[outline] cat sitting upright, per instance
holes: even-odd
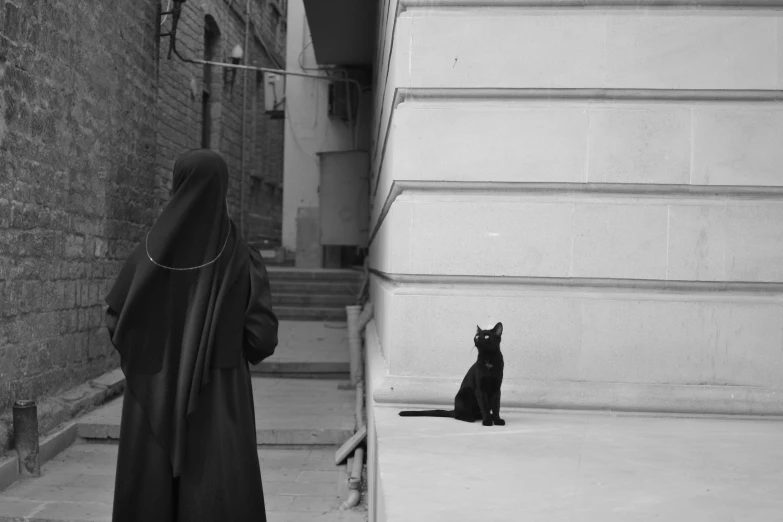
[[[477,326],[477,330],[474,340],[475,345],[478,350],[477,360],[468,371],[462,382],[459,390],[455,397],[453,410],[434,410],[402,411],[398,415],[413,417],[450,417],[463,421],[471,423],[480,418],[484,426],[505,425],[505,421],[499,417],[501,390],[504,365],[503,357],[500,350],[500,344],[503,326],[499,321],[491,330],[483,330]]]

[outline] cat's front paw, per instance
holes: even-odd
[[[483,426],[492,426],[493,424],[492,420],[483,420],[482,423]]]
[[[505,420],[499,418],[494,420],[494,424],[499,426],[503,426],[506,424]]]

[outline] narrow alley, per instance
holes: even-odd
[[[0,522],[264,522],[339,522],[783,522],[783,78],[783,0],[141,0],[130,2],[3,0],[0,10]]]
[[[281,317],[279,345],[274,356],[252,368],[258,451],[268,520],[272,522],[344,521],[358,522],[367,520],[366,500],[362,499],[354,509],[339,510],[349,493],[348,480],[353,464],[352,456],[340,465],[335,465],[335,451],[354,434],[356,427],[355,409],[356,393],[345,386],[349,379],[349,358],[345,305],[353,304],[361,283],[359,271],[312,271],[269,267],[275,309]],[[33,522],[56,521],[80,522],[110,521],[122,403],[121,395],[69,424],[75,432],[73,444],[43,465],[40,478],[19,480],[0,494],[0,522],[23,520]]]

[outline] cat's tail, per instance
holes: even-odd
[[[448,417],[450,418],[454,416],[454,410],[417,410],[415,411],[403,411],[399,412],[399,416],[408,417]]]

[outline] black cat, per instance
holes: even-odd
[[[448,417],[471,423],[480,418],[484,426],[505,425],[505,421],[499,417],[500,402],[504,363],[500,348],[500,344],[503,327],[499,321],[491,330],[483,330],[478,326],[474,341],[478,354],[477,361],[471,366],[463,380],[454,402],[454,410],[436,410],[402,411],[399,416]]]

